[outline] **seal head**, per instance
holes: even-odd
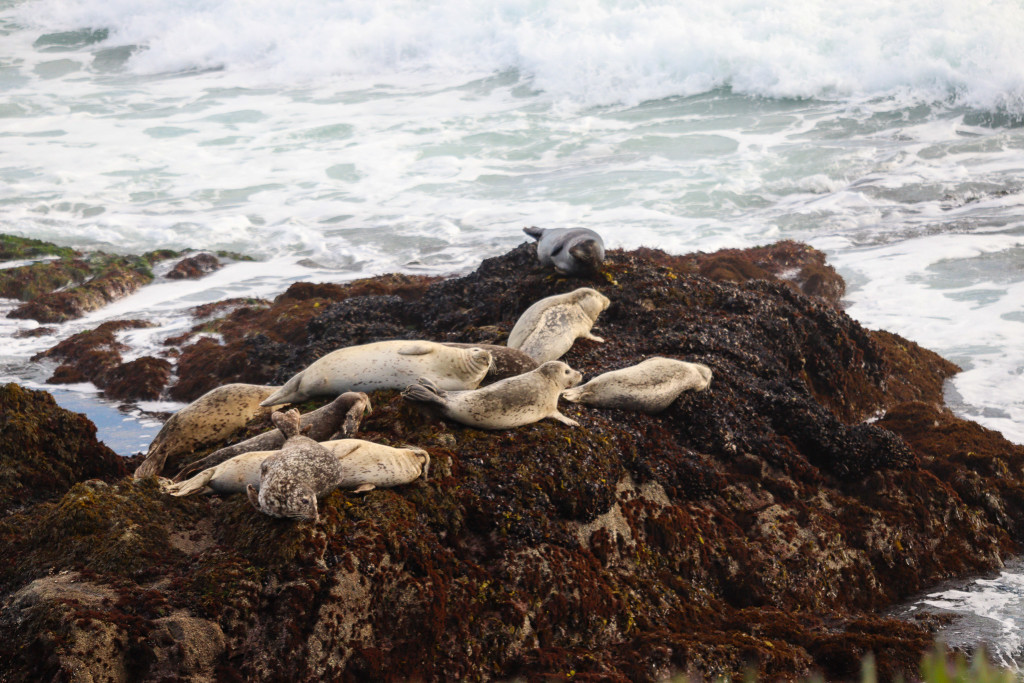
[[[250,483],[247,487],[247,495],[256,508],[271,516],[318,521],[317,498],[328,493],[337,487],[342,475],[340,463],[334,455],[320,444],[300,434],[300,417],[297,410],[293,409],[285,413],[275,412],[271,417],[275,425],[286,437],[286,442],[278,453],[264,460],[261,466],[260,488],[257,493]]]

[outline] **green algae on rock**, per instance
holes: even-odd
[[[55,256],[62,258],[71,258],[79,255],[75,250],[67,247],[61,247],[45,241],[21,237],[0,233],[0,260],[4,261],[17,260]]]
[[[424,418],[394,392],[375,392],[360,437],[391,445],[414,444],[431,451],[431,480],[364,494],[336,491],[321,501],[319,525],[273,519],[254,512],[243,495],[183,500],[161,495],[153,484],[77,484],[0,520],[0,535],[23,561],[0,564],[5,603],[0,612],[0,658],[15,663],[10,680],[49,679],[84,671],[118,680],[159,680],[170,677],[234,680],[483,679],[654,681],[677,673],[738,678],[749,665],[765,680],[793,680],[817,672],[832,680],[856,680],[864,654],[875,652],[880,678],[913,677],[933,638],[926,626],[880,615],[892,602],[944,579],[998,567],[1024,541],[1024,449],[943,411],[941,385],[956,367],[897,335],[866,330],[835,308],[836,285],[817,251],[791,243],[727,255],[703,271],[688,257],[610,250],[602,273],[590,281],[541,272],[528,245],[487,261],[466,277],[411,282],[385,275],[372,292],[331,284],[295,286],[272,302],[240,305],[202,324],[223,334],[224,343],[203,339],[186,348],[176,366],[217,385],[237,380],[277,384],[329,349],[379,339],[420,337],[443,341],[501,341],[524,308],[542,297],[591,285],[613,300],[595,329],[607,343],[577,342],[564,359],[589,377],[657,354],[709,365],[716,378],[707,392],[683,395],[660,415],[566,405],[578,428],[543,422],[506,432],[487,432]],[[236,440],[268,428],[264,418],[229,439]],[[801,283],[818,276],[824,295],[809,295]],[[99,662],[77,654],[92,642]],[[179,653],[165,643],[177,633],[183,644]]]

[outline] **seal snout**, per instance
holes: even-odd
[[[600,268],[604,259],[604,250],[597,242],[591,239],[579,241],[569,249],[569,253],[575,260],[578,268],[581,272],[596,273]]]

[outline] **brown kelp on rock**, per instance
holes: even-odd
[[[766,680],[787,680],[821,671],[829,680],[857,679],[862,656],[874,652],[881,678],[911,677],[932,639],[926,626],[880,616],[891,603],[940,580],[990,569],[1019,551],[1024,529],[1024,449],[942,408],[941,385],[956,367],[897,335],[866,330],[835,308],[835,296],[811,296],[797,283],[803,258],[830,292],[842,291],[816,251],[786,242],[773,258],[770,247],[728,254],[728,267],[701,271],[701,256],[609,250],[603,271],[589,281],[541,271],[528,244],[489,260],[465,277],[411,282],[385,275],[375,291],[356,293],[339,285],[304,286],[265,305],[242,305],[207,323],[223,336],[198,363],[217,381],[281,382],[313,359],[339,346],[395,337],[501,343],[523,309],[542,297],[590,285],[613,301],[594,328],[607,342],[577,341],[564,360],[590,377],[658,354],[709,365],[715,374],[708,391],[684,394],[660,415],[565,405],[578,428],[547,420],[509,431],[483,431],[429,418],[392,391],[377,392],[358,436],[390,445],[415,444],[431,453],[431,479],[362,494],[336,490],[321,501],[318,525],[275,519],[255,512],[243,495],[181,499],[163,495],[153,480],[133,481],[106,465],[107,485],[88,482],[52,489],[0,518],[0,535],[20,561],[0,563],[0,652],[13,680],[51,679],[85,671],[114,680],[158,680],[168,677],[227,680],[512,679],[656,680],[677,672],[738,677],[750,665]],[[43,448],[23,454],[28,467],[45,469],[50,454]],[[263,417],[246,435],[268,428]]]

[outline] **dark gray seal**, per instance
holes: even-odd
[[[570,275],[589,275],[598,271],[605,258],[605,250],[603,241],[599,234],[587,228],[563,228],[545,229],[537,227],[527,227],[522,230],[537,241],[537,253],[540,264],[545,267],[553,266],[559,272]]]
[[[327,405],[300,417],[300,433],[317,442],[350,437],[354,436],[364,416],[372,410],[369,398],[364,392],[346,392]],[[172,479],[176,482],[180,482],[198,472],[215,466],[240,454],[256,451],[271,451],[281,449],[286,439],[285,435],[278,429],[273,429],[236,444],[219,449],[200,459],[187,465]]]
[[[318,521],[317,498],[326,495],[337,487],[343,475],[340,462],[329,450],[310,438],[300,435],[300,418],[298,410],[292,409],[286,413],[276,412],[271,415],[276,427],[287,437],[281,450],[263,461],[260,471],[260,488],[258,492],[251,484],[247,486],[247,494],[254,507],[270,516]]]

